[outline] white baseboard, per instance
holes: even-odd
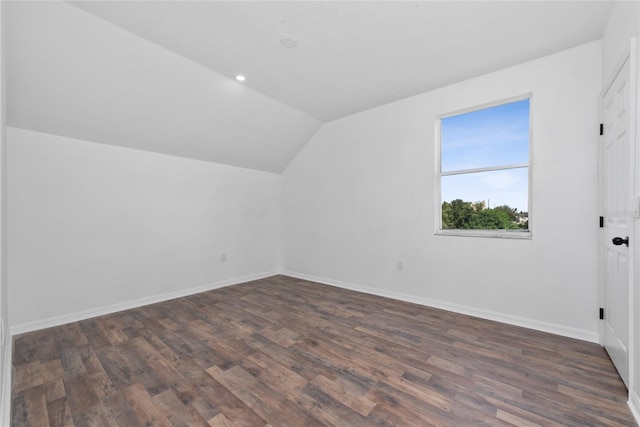
[[[166,301],[228,286],[265,278],[280,274],[279,270],[262,273],[229,279],[205,285],[187,289],[114,304],[63,315],[9,326],[9,337],[20,334],[48,328],[117,312],[147,305]]]
[[[640,426],[640,397],[635,391],[631,390],[629,394],[629,398],[628,405],[635,419],[637,424]]]
[[[599,337],[597,331],[589,331],[521,317],[462,305],[385,290],[329,279],[314,276],[285,270],[281,274],[301,279],[365,293],[394,299],[468,315],[485,319],[541,331],[572,338],[595,343],[599,343]]]
[[[0,426],[10,426],[11,421],[10,409],[11,411],[11,377],[12,355],[12,337],[10,336],[5,337],[4,356],[4,365],[0,369],[2,369],[2,380],[0,386]]]

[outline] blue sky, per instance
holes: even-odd
[[[496,166],[501,166],[528,163],[529,149],[529,99],[523,100],[441,119],[442,151],[442,172]],[[515,169],[475,173],[466,175],[442,176],[442,201],[450,201],[457,198],[473,202],[482,200],[489,201],[491,207],[505,204],[523,211],[528,211],[528,168]]]

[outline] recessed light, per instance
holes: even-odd
[[[242,82],[244,82],[246,79],[247,78],[243,75],[236,75],[236,80]]]
[[[292,36],[285,36],[281,38],[281,44],[286,48],[293,48],[297,46],[298,42],[296,38]]]

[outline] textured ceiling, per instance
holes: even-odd
[[[363,2],[127,1],[89,1],[68,3],[49,1],[41,2],[5,2],[8,85],[8,125],[70,137],[280,173],[323,122],[569,48],[600,38],[612,7],[611,1],[537,1],[409,2],[395,1]],[[300,44],[291,50],[279,43],[283,36],[295,36]],[[238,73],[248,76],[245,83],[237,83],[233,78]]]

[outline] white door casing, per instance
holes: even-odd
[[[629,246],[635,244],[633,240],[633,216],[631,203],[633,188],[633,155],[631,124],[632,103],[630,59],[628,55],[605,88],[601,100],[603,120],[603,132],[601,152],[602,181],[601,190],[601,199],[604,219],[601,243],[602,257],[602,305],[604,312],[602,339],[604,345],[625,384],[629,386],[629,372],[630,334],[629,327],[630,287],[633,276],[632,252]]]

